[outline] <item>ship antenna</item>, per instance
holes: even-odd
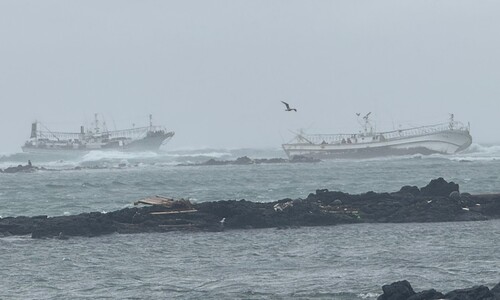
[[[369,112],[363,117],[364,123],[363,125],[364,133],[366,136],[368,132],[368,125],[370,128],[370,134],[373,133],[373,129],[369,121],[369,117],[371,113],[372,112]]]
[[[149,114],[149,119],[150,123],[149,121],[150,125],[150,129],[151,131],[153,127],[152,118],[152,114]]]
[[[103,128],[103,132],[107,133],[108,131],[106,124],[106,122],[104,119],[102,123],[103,125],[102,124]]]
[[[95,113],[95,132],[98,133],[99,133],[99,126],[98,115],[99,114]]]
[[[304,130],[302,128],[297,132],[295,132],[291,130],[288,130],[297,136],[294,138],[299,141],[305,141],[311,144],[315,144],[312,141],[307,138],[306,138]]]

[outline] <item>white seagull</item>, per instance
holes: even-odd
[[[290,108],[289,104],[283,101],[281,101],[286,107],[285,111],[293,111],[297,112],[298,111],[294,108]]]

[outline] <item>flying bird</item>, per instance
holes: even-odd
[[[290,108],[289,104],[283,101],[281,101],[286,107],[285,111],[293,111],[297,112],[297,109],[293,108]]]

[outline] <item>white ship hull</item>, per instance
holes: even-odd
[[[419,154],[427,155],[436,153],[443,154],[453,154],[461,151],[470,146],[472,142],[472,138],[468,130],[464,128],[456,129],[432,130],[420,130],[419,130],[399,136],[395,133],[404,133],[405,131],[381,133],[376,133],[369,136],[357,135],[342,135],[345,136],[351,136],[356,141],[342,142],[312,142],[307,137],[299,136],[298,141],[293,143],[283,144],[282,146],[288,157],[301,156],[324,159],[329,158],[365,158],[381,156],[406,155]]]
[[[59,153],[57,154],[72,153],[87,153],[94,150],[105,151],[135,152],[150,151],[155,152],[159,150],[162,145],[166,145],[173,135],[172,131],[162,136],[148,137],[140,140],[132,141],[128,143],[115,144],[110,146],[102,143],[87,144],[82,147],[78,147],[71,145],[69,146],[63,143],[58,144],[54,143],[46,143],[42,145],[25,145],[21,147],[24,153],[48,154]]]

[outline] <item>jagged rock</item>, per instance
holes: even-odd
[[[449,194],[449,198],[456,199],[454,200],[459,200],[460,198],[460,193],[458,191],[454,191]]]
[[[448,183],[447,181],[440,177],[440,178],[432,180],[431,181],[428,185],[420,189],[422,195],[427,196],[442,196],[447,197],[454,191],[459,191],[459,185],[454,183],[455,182],[450,182]]]
[[[335,199],[332,203],[333,205],[338,206],[342,205],[342,201],[339,199]]]
[[[253,160],[246,156],[241,157],[237,158],[235,162],[233,163],[239,165],[243,165],[252,164],[253,162]]]
[[[477,286],[470,288],[454,290],[446,294],[443,294],[433,289],[427,290],[417,293],[415,293],[409,282],[405,280],[382,286],[383,294],[378,297],[377,300],[433,300],[437,299],[458,300],[500,300],[497,293],[500,289],[500,283],[498,284],[490,291],[488,287],[484,286]]]
[[[236,160],[220,160],[210,159],[206,161],[201,163],[191,164],[179,164],[178,166],[202,166],[225,165],[240,165],[261,164],[265,164],[286,163],[313,163],[321,160],[312,158],[300,156],[295,156],[290,159],[279,158],[275,158],[265,159],[267,158],[259,159],[252,159],[246,156],[237,158]]]
[[[482,286],[476,286],[471,288],[461,289],[455,290],[445,294],[444,298],[451,300],[496,300],[495,295],[490,291],[488,287],[480,285]]]
[[[209,159],[209,160],[202,164],[203,165],[222,165],[225,163],[222,161],[218,161],[214,159]]]
[[[491,291],[497,298],[497,300],[500,300],[500,284],[499,282],[496,286],[491,289]]]
[[[411,296],[415,295],[415,293],[409,282],[405,280],[401,281],[395,282],[389,285],[382,286],[383,294],[378,297],[377,300],[406,300]]]
[[[0,169],[0,173],[10,173],[29,172],[33,172],[37,170],[38,168],[35,167],[29,164],[24,166],[23,165],[19,165],[15,167],[9,167],[3,170]]]
[[[410,194],[414,196],[418,196],[420,193],[420,189],[418,187],[414,186],[404,186],[400,189],[399,193],[405,193]]]
[[[421,292],[419,292],[414,295],[409,297],[407,300],[430,300],[443,299],[445,295],[440,292],[438,292],[434,289],[431,289],[429,290],[425,290]]]

